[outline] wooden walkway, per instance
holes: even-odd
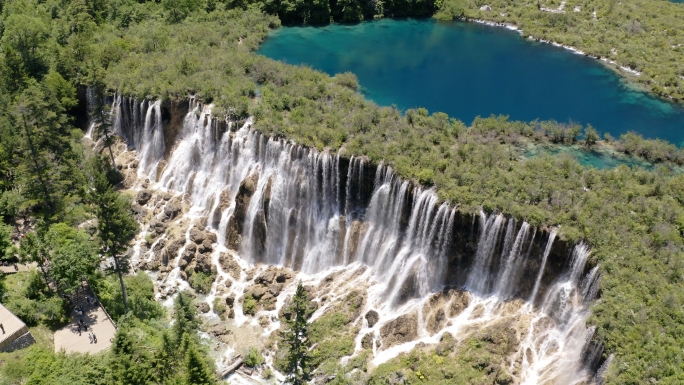
[[[72,313],[73,322],[56,332],[54,336],[55,350],[57,352],[63,350],[67,353],[88,353],[93,354],[107,350],[113,345],[110,341],[114,338],[116,331],[116,327],[103,308],[99,303],[92,305],[88,304],[86,300],[86,296],[95,297],[89,287],[85,286],[83,290],[73,298],[74,306],[77,307],[82,306],[84,310],[83,316],[75,310]],[[79,336],[78,324],[82,318],[87,327],[87,331],[81,331]],[[89,333],[94,333],[97,338],[97,343],[91,343],[88,336]]]

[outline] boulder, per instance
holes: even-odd
[[[240,184],[235,200],[235,208],[226,228],[226,246],[231,249],[235,250],[239,250],[245,220],[247,215],[247,211],[251,198],[255,193],[259,177],[259,173],[255,172],[246,177]]]
[[[373,338],[372,333],[368,333],[362,337],[361,344],[362,348],[365,349],[371,349],[373,344]]]
[[[488,5],[484,5],[480,7],[479,10],[484,11],[490,11],[493,9]]]
[[[383,346],[386,348],[411,341],[417,338],[417,333],[418,317],[416,312],[402,315],[393,320],[390,321],[381,327],[380,334],[382,338]]]
[[[195,271],[201,272],[207,274],[211,274],[212,272],[212,268],[213,266],[212,261],[210,256],[205,254],[198,254],[196,258],[195,259],[196,264]]]
[[[202,244],[203,242],[206,238],[206,234],[205,232],[200,230],[195,227],[191,228],[189,234],[190,241],[191,241],[197,244]]]
[[[170,201],[164,208],[164,218],[169,221],[175,219],[182,211],[182,206],[180,202],[176,201]]]
[[[232,331],[228,329],[225,325],[225,324],[220,323],[210,327],[207,329],[207,333],[215,337],[217,337],[232,333]]]
[[[225,299],[226,305],[230,308],[232,308],[234,305],[235,301],[235,297],[234,296],[230,296]]]
[[[211,253],[213,250],[212,245],[206,238],[202,243],[202,244],[198,246],[198,251],[201,253]]]
[[[277,268],[271,266],[267,270],[263,272],[255,279],[255,283],[261,284],[267,286],[271,283],[276,279],[277,272]]]
[[[286,283],[293,279],[293,275],[292,273],[288,271],[283,269],[278,272],[275,279],[277,283]]]
[[[281,292],[283,288],[283,286],[282,284],[274,283],[276,284],[271,284],[268,289],[272,296],[277,297]]]
[[[365,317],[366,321],[367,319],[368,327],[372,328],[377,322],[379,319],[379,315],[376,310],[371,310],[366,313]]]
[[[152,197],[152,192],[149,190],[140,190],[136,196],[135,200],[138,204],[143,205],[147,204],[147,203]]]
[[[254,299],[258,301],[259,300],[267,293],[267,291],[263,286],[259,285],[253,285],[247,290],[246,295],[251,295]]]
[[[198,311],[202,313],[208,313],[210,310],[210,305],[205,302],[199,302],[195,304],[195,305]]]
[[[226,253],[221,253],[219,259],[219,263],[223,271],[228,273],[236,280],[240,279],[241,271],[242,270],[238,263],[234,259],[232,256]]]
[[[166,231],[167,225],[156,218],[155,218],[150,221],[149,226],[149,232],[155,235],[160,235],[164,233]]]

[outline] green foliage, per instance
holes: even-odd
[[[21,319],[28,325],[32,326],[42,323],[53,327],[60,326],[68,320],[68,309],[65,302],[48,287],[39,273],[34,270],[30,272],[14,274],[8,277],[3,284],[4,295],[0,299],[4,306]]]
[[[45,236],[45,241],[50,263],[49,276],[55,283],[60,292],[70,295],[80,286],[84,280],[90,280],[95,274],[99,261],[97,246],[85,231],[79,231],[63,223],[58,223],[51,226]]]
[[[265,361],[263,355],[256,348],[250,347],[245,362],[246,365],[253,368],[262,365]]]
[[[243,298],[243,310],[244,314],[253,315],[255,314],[256,310],[257,302],[250,294],[246,294]]]
[[[214,384],[216,381],[205,360],[198,351],[192,339],[187,334],[185,336],[187,347],[185,355],[186,377],[185,384],[192,385],[205,385]]]
[[[174,302],[174,317],[175,321],[173,325],[173,329],[175,337],[176,346],[180,346],[184,335],[186,334],[190,335],[194,335],[199,325],[199,321],[196,317],[196,311],[191,298],[184,292],[180,292],[177,296]]]
[[[208,294],[214,281],[214,277],[210,274],[206,274],[202,272],[194,272],[188,279],[189,285],[199,293]]]
[[[142,271],[138,271],[135,275],[127,275],[124,279],[129,301],[129,308],[131,316],[141,320],[160,318],[164,316],[165,312],[163,308],[154,298],[154,284],[151,278]],[[122,297],[121,287],[117,276],[110,275],[92,282],[92,285],[96,292],[101,302],[113,319],[118,320],[126,314]]]
[[[309,338],[308,319],[311,313],[309,307],[309,300],[300,281],[288,310],[290,314],[289,319],[285,319],[285,329],[280,333],[287,350],[284,367],[284,372],[286,376],[286,383],[296,385],[306,384],[310,380],[310,376],[312,368],[310,364],[311,360],[309,353],[311,342]]]

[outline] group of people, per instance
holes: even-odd
[[[81,335],[81,330],[86,331],[88,330],[88,325],[84,322],[82,318],[80,318],[78,323],[77,324],[79,336]],[[90,332],[88,333],[88,337],[89,339],[91,344],[93,343],[97,343],[97,338],[94,332]]]

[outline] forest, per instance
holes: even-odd
[[[603,137],[592,128],[561,122],[519,122],[496,116],[463,123],[442,113],[418,109],[403,111],[370,103],[358,92],[358,81],[352,73],[330,76],[309,68],[286,65],[253,53],[270,29],[293,22],[356,21],[375,17],[428,16],[478,18],[516,23],[527,34],[572,45],[593,54],[610,58],[615,47],[617,62],[643,72],[638,81],[665,96],[682,99],[683,50],[674,43],[683,13],[666,1],[598,1],[582,3],[580,12],[570,12],[576,4],[565,3],[566,15],[540,11],[536,2],[490,2],[491,16],[475,2],[314,2],[240,2],[213,0],[164,0],[157,2],[85,0],[40,1],[2,1],[0,72],[0,203],[0,249],[3,260],[33,261],[50,269],[39,269],[23,282],[0,276],[0,299],[5,306],[44,334],[65,323],[69,308],[62,295],[72,293],[81,279],[87,278],[121,328],[111,352],[100,356],[68,356],[53,353],[42,344],[0,358],[0,383],[214,383],[212,362],[195,332],[198,326],[192,309],[180,295],[170,315],[152,299],[152,282],[146,275],[129,275],[124,250],[138,231],[127,196],[116,192],[119,177],[106,152],[97,154],[82,144],[84,109],[79,101],[88,86],[102,96],[116,93],[141,99],[181,99],[192,95],[215,106],[214,113],[238,121],[254,116],[256,130],[319,149],[341,150],[345,156],[365,156],[373,162],[391,164],[402,178],[435,188],[441,199],[459,204],[459,211],[499,211],[541,227],[560,226],[560,238],[587,242],[602,272],[601,295],[592,307],[591,323],[597,327],[596,337],[615,358],[606,375],[606,384],[684,383],[684,175],[678,172],[684,153],[674,145],[628,133],[619,138]],[[569,156],[543,156],[525,160],[516,155],[519,144],[526,143],[607,145],[653,162],[653,170],[623,166],[607,170],[587,169]],[[16,228],[27,234],[18,244],[11,241]],[[102,269],[103,257],[112,265]],[[592,21],[594,7],[599,21]]]

